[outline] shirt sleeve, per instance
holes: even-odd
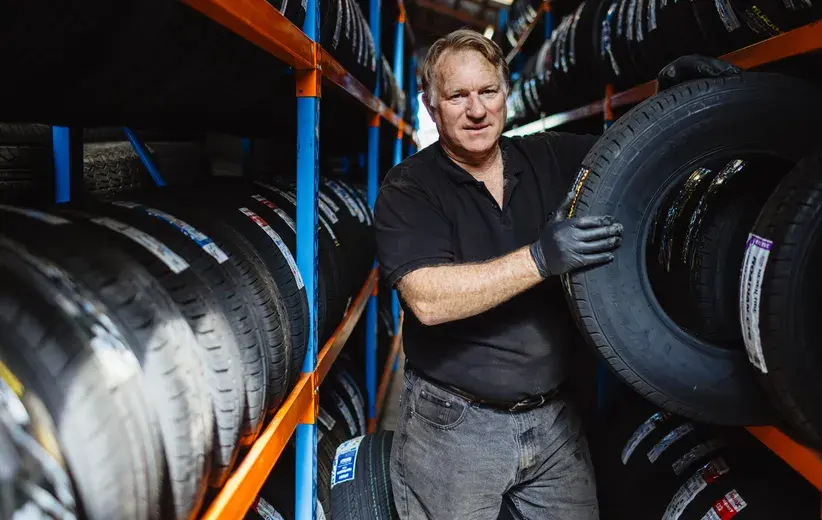
[[[455,258],[450,224],[427,192],[419,183],[400,174],[399,176],[387,176],[375,204],[375,219],[377,254],[382,275],[393,288],[401,278],[410,272],[421,267],[454,262]]]

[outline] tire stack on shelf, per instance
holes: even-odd
[[[775,424],[787,434],[815,449],[822,448],[822,388],[817,377],[822,361],[816,341],[815,325],[821,317],[813,299],[822,283],[810,268],[821,255],[822,201],[818,196],[822,173],[819,150],[822,136],[813,123],[822,111],[822,91],[817,85],[779,74],[744,72],[729,77],[694,80],[670,87],[633,108],[608,129],[585,158],[574,183],[577,196],[570,214],[574,216],[612,214],[627,230],[612,263],[565,278],[568,300],[584,335],[618,377],[655,404],[672,413],[715,424],[743,426]]]
[[[546,115],[602,99],[606,83],[620,90],[624,90],[655,78],[663,67],[678,57],[691,54],[719,56],[799,27],[822,17],[822,9],[815,3],[796,2],[788,4],[768,1],[761,3],[731,1],[720,11],[715,3],[701,0],[687,3],[667,2],[646,2],[642,0],[584,0],[573,11],[558,20],[551,37],[526,63],[510,94],[508,127],[525,123]]]
[[[41,202],[53,200],[52,188],[54,173],[54,159],[51,127],[46,125],[0,123],[0,202],[10,203],[21,200]],[[83,130],[83,182],[85,191],[92,194],[101,195],[135,190],[152,186],[153,182],[148,172],[121,128],[94,128]],[[202,137],[196,135],[165,132],[153,132],[137,131],[136,135],[145,145],[167,184],[172,185],[191,182],[204,176],[209,168]]]
[[[591,433],[592,455],[596,469],[598,495],[602,520],[632,519],[641,520],[675,519],[694,520],[730,518],[770,520],[774,519],[811,520],[819,516],[819,492],[748,433],[738,428],[721,428],[691,420],[657,409],[645,402],[638,402],[636,396],[626,396],[615,403],[610,412],[600,417],[602,429]]]
[[[351,440],[366,435],[366,417],[364,381],[349,359],[341,356],[320,388],[321,399],[317,421],[318,429],[317,461],[318,465],[317,486],[317,518],[332,519],[332,470],[337,449]],[[278,518],[276,514],[285,520],[294,520],[295,445],[293,440],[285,449],[245,518],[250,520]]]
[[[36,457],[40,467],[8,466],[41,474],[34,488],[21,488],[13,508],[57,508],[92,519],[147,519],[165,515],[187,519],[203,508],[207,488],[221,486],[295,383],[301,369],[308,329],[306,292],[295,264],[294,187],[284,180],[261,183],[217,178],[194,189],[185,186],[118,194],[109,201],[93,198],[40,210],[0,204],[0,345],[0,436],[8,430],[13,443],[2,445],[18,460]],[[324,179],[321,188],[319,255],[320,339],[330,336],[370,272],[373,255],[372,216],[359,189],[339,180]],[[331,391],[323,394],[328,408],[348,400],[340,424],[354,424],[356,429],[328,433],[335,441],[364,433],[363,383],[337,367],[326,382]]]
[[[373,91],[376,84],[378,61],[372,33],[368,23],[363,14],[362,8],[357,0],[323,0],[320,7],[321,13],[321,44],[344,68],[362,83],[369,91]]]
[[[534,23],[539,15],[541,2],[540,0],[519,0],[512,3],[509,11],[507,24],[498,41],[503,51],[505,56],[515,47],[530,25]]]

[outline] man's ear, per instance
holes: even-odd
[[[422,101],[432,121],[435,121],[434,114],[434,109],[431,104],[426,93],[422,93]]]

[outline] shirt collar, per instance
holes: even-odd
[[[517,176],[525,169],[524,158],[519,150],[513,146],[509,137],[501,136],[499,142],[503,158],[503,177],[508,178]],[[455,163],[444,151],[439,141],[437,141],[435,154],[436,160],[440,166],[456,184],[475,183],[478,181],[463,168]]]

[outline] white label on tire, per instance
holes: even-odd
[[[120,201],[116,201],[111,204],[133,209],[137,208],[141,209],[146,213],[169,224],[185,235],[219,263],[221,264],[228,260],[228,256],[217,246],[211,238],[186,222],[174,216],[160,210],[152,208],[136,203]]]
[[[323,201],[323,203],[329,207],[335,214],[339,211],[339,206],[329,197],[324,193],[322,191],[318,191],[319,198]]]
[[[267,199],[261,195],[257,194],[251,196],[255,201],[259,202],[273,211],[285,222],[292,231],[292,232],[296,233],[296,226],[294,220],[287,214],[275,204]]]
[[[676,475],[680,475],[696,461],[726,444],[719,437],[703,443],[701,443],[694,447],[672,464],[672,469]]]
[[[687,434],[693,431],[695,427],[690,423],[684,423],[665,435],[647,454],[649,460],[652,464],[655,463],[665,450],[678,440]]]
[[[359,425],[360,431],[361,433],[365,433],[366,429],[366,423],[364,409],[364,404],[359,393],[352,383],[349,380],[347,374],[339,373],[337,379],[344,388],[354,405],[355,411]]]
[[[759,319],[762,283],[763,278],[770,252],[773,246],[773,242],[750,233],[746,246],[745,256],[743,262],[740,283],[740,317],[742,328],[743,338],[750,362],[762,372],[767,374],[768,370],[763,354],[759,326]]]
[[[678,520],[686,508],[693,500],[696,496],[710,484],[729,471],[729,468],[722,457],[718,457],[701,468],[681,486],[672,499],[663,515],[662,520]]]
[[[260,516],[263,520],[284,520],[282,516],[273,505],[268,502],[261,496],[257,496],[252,507]]]
[[[318,206],[320,210],[327,219],[333,223],[336,224],[339,220],[334,211],[321,199],[318,199]]]
[[[126,236],[143,247],[160,260],[174,273],[178,274],[186,270],[189,266],[185,260],[163,243],[146,233],[142,231],[110,218],[106,217],[90,219],[94,223]]]
[[[350,436],[353,437],[360,433],[365,433],[363,432],[359,432],[356,424],[353,417],[341,396],[334,390],[331,395],[338,409],[343,416],[348,426]]]
[[[667,419],[668,415],[664,412],[660,412],[654,414],[636,429],[624,447],[622,452],[621,459],[624,466],[628,461],[638,445],[652,432],[656,429],[656,426]]]
[[[364,436],[362,436],[346,441],[337,448],[332,468],[331,487],[332,488],[339,484],[353,480],[355,478],[356,462],[359,448]]]
[[[287,200],[296,208],[296,199],[289,194],[280,189],[276,186],[265,183],[259,181],[255,181],[254,183],[271,191],[279,195]]]
[[[148,214],[165,221],[178,229],[207,253],[211,256],[220,264],[225,262],[229,259],[225,252],[218,247],[211,238],[189,224],[171,215],[156,209],[150,208],[144,208]]]
[[[64,218],[36,210],[0,204],[0,210],[18,214],[24,216],[38,220],[51,225],[59,225],[70,224],[71,222]]]
[[[264,231],[268,235],[278,248],[284,257],[295,279],[298,289],[302,289],[304,285],[302,278],[292,255],[278,234],[269,226],[267,222],[251,210],[245,207],[240,207],[239,211],[248,217]]]
[[[325,512],[324,511],[321,504],[318,498],[316,505],[316,510],[315,517],[316,515],[316,520],[326,520]]]
[[[276,193],[287,200],[296,208],[296,199],[289,194],[272,185],[265,183],[255,181],[256,184]],[[337,246],[339,245],[337,238],[331,227],[322,215],[318,215],[319,220],[332,238]],[[338,220],[335,215],[332,215],[335,224]]]
[[[351,216],[357,218],[363,224],[367,219],[352,197],[338,184],[335,181],[329,180],[324,183],[340,198],[348,209]]]
[[[327,412],[324,408],[320,407],[318,414],[318,419],[328,431],[331,431],[336,424],[336,422],[331,415],[327,413]]]
[[[729,520],[735,516],[748,505],[735,489],[728,493],[718,501],[714,505],[700,520]]]

